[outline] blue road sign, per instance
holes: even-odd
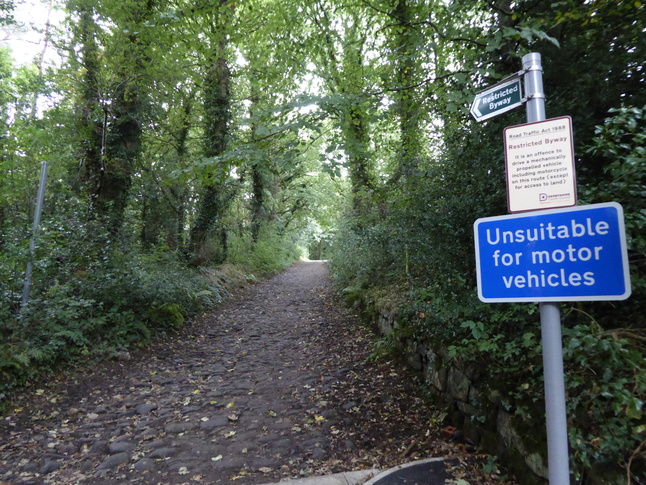
[[[478,297],[484,302],[528,302],[621,300],[629,298],[631,291],[622,205],[612,202],[564,209],[557,209],[479,219],[474,224],[478,289]]]

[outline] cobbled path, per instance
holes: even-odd
[[[298,263],[283,274],[239,292],[178,338],[156,345],[147,353],[99,368],[75,382],[57,383],[32,392],[28,403],[0,421],[0,483],[23,484],[114,483],[118,482],[178,484],[189,483],[261,483],[313,473],[331,457],[330,440],[342,423],[337,407],[321,398],[355,365],[330,356],[323,330],[351,317],[333,301],[325,266],[319,262]],[[355,445],[346,439],[345,446],[351,450]],[[345,402],[345,410],[356,405]]]

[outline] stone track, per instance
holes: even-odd
[[[155,347],[153,355],[109,367],[113,375],[102,375],[101,369],[67,390],[67,396],[51,395],[48,389],[38,391],[29,407],[32,417],[15,413],[3,421],[0,478],[8,483],[111,483],[125,479],[137,483],[231,483],[258,483],[281,473],[304,470],[326,457],[329,447],[327,433],[334,424],[334,413],[313,402],[311,395],[317,387],[331,382],[348,370],[338,369],[329,372],[318,364],[326,357],[316,338],[316,328],[327,323],[325,317],[330,297],[325,267],[320,263],[300,263],[281,275],[246,290],[225,303],[184,339]],[[42,401],[47,410],[38,409],[38,401]]]
[[[13,413],[0,419],[0,484],[110,484],[120,482],[151,484],[254,484],[392,464],[407,457],[429,434],[429,412],[420,398],[411,397],[411,390],[395,371],[367,369],[364,360],[371,350],[369,333],[358,325],[352,315],[335,301],[323,262],[300,262],[276,277],[238,292],[213,312],[196,320],[179,335],[172,336],[125,361],[105,363],[77,377],[45,385],[24,394]],[[385,423],[393,420],[392,430],[387,433]]]

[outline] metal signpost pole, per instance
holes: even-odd
[[[36,238],[40,223],[40,219],[42,211],[48,167],[48,163],[46,161],[41,164],[41,170],[39,188],[37,197],[37,201],[32,229],[32,236],[30,241],[29,254],[26,270],[26,275],[24,284],[21,304],[24,308],[29,302],[32,279],[32,273],[33,261],[36,244]]]
[[[570,485],[569,470],[567,426],[565,396],[560,310],[558,304],[547,302],[542,302],[540,308],[544,370],[546,415],[548,448],[549,483],[553,485]],[[546,120],[545,105],[545,96],[543,90],[541,57],[539,53],[530,53],[522,57],[523,70],[525,71],[524,80],[528,123]]]

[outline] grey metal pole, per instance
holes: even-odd
[[[550,485],[570,485],[568,450],[567,421],[566,410],[560,309],[557,303],[542,302],[540,306],[545,388],[546,423],[547,429],[549,481]],[[542,65],[540,53],[530,53],[522,57],[524,76],[524,82],[528,123],[546,120],[545,105],[545,96],[543,91],[542,72]]]
[[[40,219],[42,211],[48,167],[48,163],[46,161],[42,163],[41,168],[40,180],[35,213],[32,229],[32,236],[30,240],[29,257],[26,270],[26,274],[21,303],[23,307],[28,304],[30,297],[30,293],[32,276],[33,258],[35,250],[36,238],[40,223]]]
[[[548,447],[548,459],[549,483],[553,485],[569,485],[570,481],[569,469],[567,425],[564,378],[560,310],[558,304],[548,303],[540,303],[540,309],[543,353],[546,419]]]
[[[523,72],[525,70],[524,79],[525,96],[527,99],[526,107],[527,113],[527,121],[528,123],[546,120],[545,103],[545,97],[542,78],[542,63],[540,53],[531,53],[526,55],[522,59]]]

